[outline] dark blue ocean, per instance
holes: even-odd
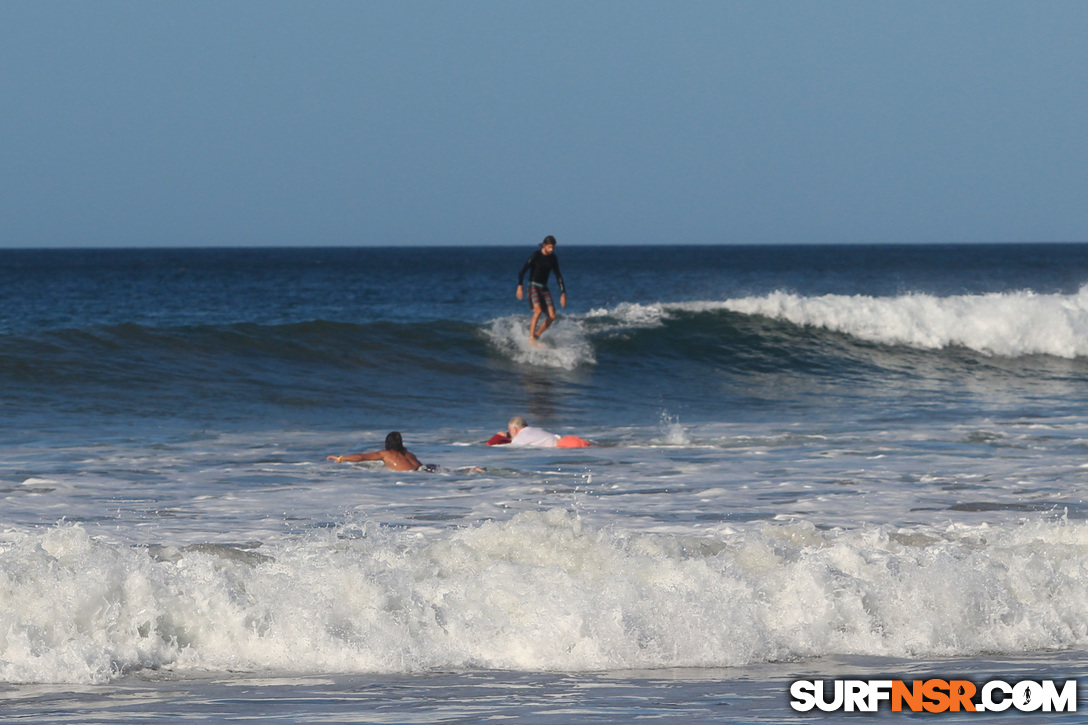
[[[941,246],[937,247],[570,247],[559,252],[571,292],[552,354],[525,349],[518,335],[528,308],[513,297],[517,272],[531,248],[107,250],[1,251],[0,267],[3,403],[11,436],[65,429],[190,431],[196,426],[249,430],[257,426],[305,427],[334,432],[360,428],[491,430],[518,408],[556,427],[652,425],[664,413],[690,422],[801,421],[977,414],[1052,414],[1081,408],[1083,400],[1050,391],[1082,378],[1088,353],[1083,320],[1069,314],[1088,278],[1088,247],[1079,245]]]
[[[282,718],[304,722],[438,722],[508,716],[535,722],[602,721],[750,722],[792,719],[787,683],[804,675],[1083,677],[1088,639],[1088,245],[780,246],[564,246],[557,248],[570,303],[538,347],[527,342],[528,304],[514,297],[517,273],[535,245],[501,248],[389,248],[0,250],[0,709],[28,721],[132,722],[172,716]],[[519,450],[484,445],[514,414],[554,432],[588,438],[592,448]],[[326,455],[377,450],[392,429],[438,473],[393,473],[376,464],[330,464]]]

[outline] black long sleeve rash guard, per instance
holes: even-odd
[[[556,254],[544,255],[541,250],[536,250],[525,263],[518,276],[518,285],[522,285],[526,272],[530,271],[530,283],[542,287],[546,287],[550,273],[554,271],[561,293],[565,294],[565,287]]]

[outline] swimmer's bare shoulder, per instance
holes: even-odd
[[[413,471],[419,469],[422,465],[415,455],[408,451],[402,451],[384,450],[382,458],[386,466],[393,470],[402,471]]]

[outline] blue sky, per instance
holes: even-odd
[[[473,2],[183,2],[6,0],[0,8],[0,247],[525,244],[554,233],[565,244],[1088,241],[1088,2],[1044,2],[799,2]]]

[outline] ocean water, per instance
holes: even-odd
[[[86,250],[0,251],[0,712],[30,722],[135,722],[174,717],[322,722],[583,721],[769,722],[816,718],[789,709],[788,685],[795,678],[872,676],[1086,680],[1088,660],[1088,245],[568,247],[557,247],[570,299],[541,347],[527,344],[528,305],[514,298],[517,272],[534,245],[507,248]],[[589,438],[592,448],[517,450],[484,444],[514,414],[552,431]],[[373,464],[334,464],[325,456],[378,449],[392,429],[437,473],[395,473]],[[1032,722],[1078,716],[1034,713]]]

